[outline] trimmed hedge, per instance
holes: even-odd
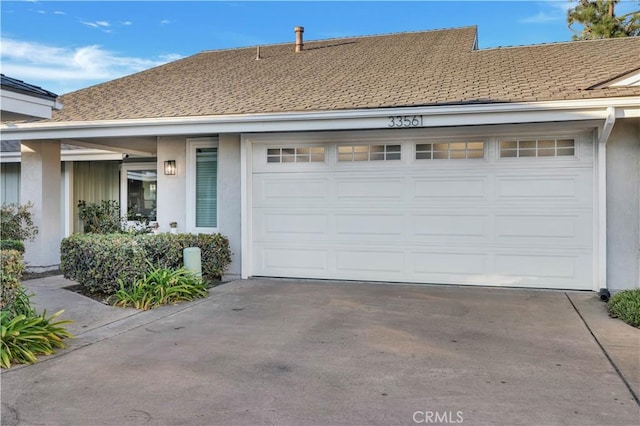
[[[16,250],[7,250],[3,249],[0,250],[1,262],[1,290],[0,309],[8,309],[13,305],[21,290],[21,279],[25,268],[23,260],[22,253]]]
[[[4,240],[0,240],[0,249],[3,250],[15,250],[21,253],[25,253],[25,247],[23,242],[19,240],[3,239]]]
[[[183,267],[183,249],[189,247],[200,247],[203,277],[207,281],[219,280],[231,262],[231,253],[228,239],[220,234],[163,234],[155,235],[151,234],[141,235],[117,234],[76,234],[64,239],[61,244],[61,270],[66,278],[74,280],[90,291],[114,294],[119,288],[117,281],[119,279],[131,285],[143,277],[149,266],[176,269]]]

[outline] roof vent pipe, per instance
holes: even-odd
[[[294,29],[296,36],[295,52],[301,52],[303,49],[303,37],[304,27],[298,26]]]

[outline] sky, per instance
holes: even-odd
[[[568,0],[514,1],[320,1],[286,1],[282,2],[260,1],[14,1],[1,0],[0,5],[0,68],[3,74],[40,86],[59,95],[137,72],[203,51],[289,42],[294,43],[294,26],[303,26],[305,40],[311,40],[471,26],[477,25],[480,49],[509,46],[570,41],[573,33],[566,26],[566,12],[576,3]],[[617,15],[639,8],[640,0],[623,0],[616,10]]]

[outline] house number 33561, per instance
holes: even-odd
[[[411,116],[388,116],[389,123],[388,121],[388,127],[395,128],[402,128],[421,127],[423,124],[423,117],[420,115],[415,115]]]

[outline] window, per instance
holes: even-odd
[[[325,162],[325,147],[290,147],[288,148],[267,148],[267,163],[292,163]]]
[[[338,146],[338,161],[347,161],[351,162],[358,161],[374,161],[397,160],[401,160],[401,145],[397,144],[389,145],[364,145],[342,146]]]
[[[156,163],[141,163],[135,164],[124,164],[122,168],[122,185],[121,206],[122,214],[127,217],[127,221],[135,221],[146,220],[153,221],[157,220],[157,176]]]
[[[575,139],[527,139],[525,140],[514,140],[500,141],[500,158],[543,157],[575,156]]]
[[[217,181],[218,173],[218,143],[217,138],[193,138],[187,140],[188,151],[187,158],[187,232],[214,232],[218,227]]]
[[[432,143],[416,144],[416,152],[415,156],[416,160],[453,159],[484,158],[484,142],[448,142],[444,143],[440,142],[438,143]]]

